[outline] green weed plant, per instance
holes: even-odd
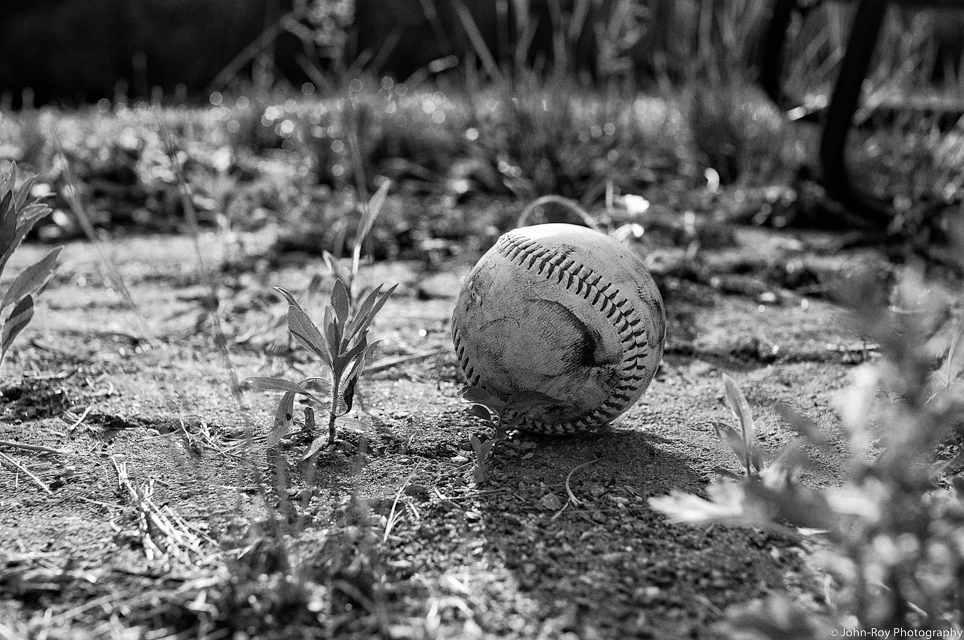
[[[274,425],[267,441],[267,447],[274,447],[288,431],[293,421],[295,396],[302,395],[316,405],[324,408],[328,418],[328,446],[334,444],[336,437],[336,421],[351,411],[358,381],[363,371],[366,359],[379,341],[369,342],[369,332],[372,322],[397,286],[395,285],[383,292],[381,284],[367,295],[355,311],[351,313],[348,289],[340,279],[335,279],[329,302],[324,311],[324,317],[321,329],[316,325],[290,292],[281,288],[276,288],[288,302],[287,324],[290,332],[298,342],[320,360],[324,370],[322,376],[306,378],[297,383],[279,377],[251,377],[248,381],[258,389],[284,392],[276,412]],[[304,457],[311,458],[325,445],[324,436],[318,436],[312,443]]]
[[[57,259],[64,247],[60,246],[51,250],[39,260],[21,271],[5,290],[0,298],[0,363],[12,343],[32,319],[34,313],[35,299],[54,275],[58,266]],[[36,177],[29,177],[17,188],[17,169],[15,164],[0,177],[0,253],[0,274],[4,270],[13,254],[25,237],[38,221],[50,213],[50,208],[29,196]]]

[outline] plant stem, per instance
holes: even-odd
[[[339,376],[333,374],[332,393],[332,401],[329,410],[329,439],[328,446],[332,446],[334,443],[336,435],[336,429],[335,425],[337,414],[336,414],[339,395]]]

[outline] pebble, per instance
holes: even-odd
[[[563,504],[558,496],[550,493],[541,498],[538,503],[542,509],[556,511],[562,508]]]

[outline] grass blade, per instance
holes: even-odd
[[[494,58],[488,48],[483,37],[470,13],[462,0],[454,0],[454,7],[465,32],[476,54],[481,61],[492,81],[500,84],[503,80],[502,75]]]
[[[357,272],[357,265],[360,258],[361,248],[364,241],[368,235],[375,221],[380,213],[387,198],[388,191],[391,185],[391,180],[385,180],[376,192],[370,199],[365,209],[363,217],[359,224],[354,243],[353,252],[353,272]]]

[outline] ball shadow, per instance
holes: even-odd
[[[485,539],[484,552],[491,567],[504,567],[517,587],[516,608],[537,608],[540,637],[571,632],[583,637],[702,637],[710,634],[709,626],[731,604],[742,603],[781,586],[785,570],[773,557],[797,557],[783,551],[791,542],[759,531],[721,527],[703,528],[672,524],[648,507],[647,499],[676,490],[701,493],[707,480],[695,469],[694,461],[666,450],[663,439],[643,432],[610,430],[595,434],[561,438],[525,437],[537,446],[524,451],[525,459],[506,451],[492,470],[493,486],[481,497],[477,533]]]

